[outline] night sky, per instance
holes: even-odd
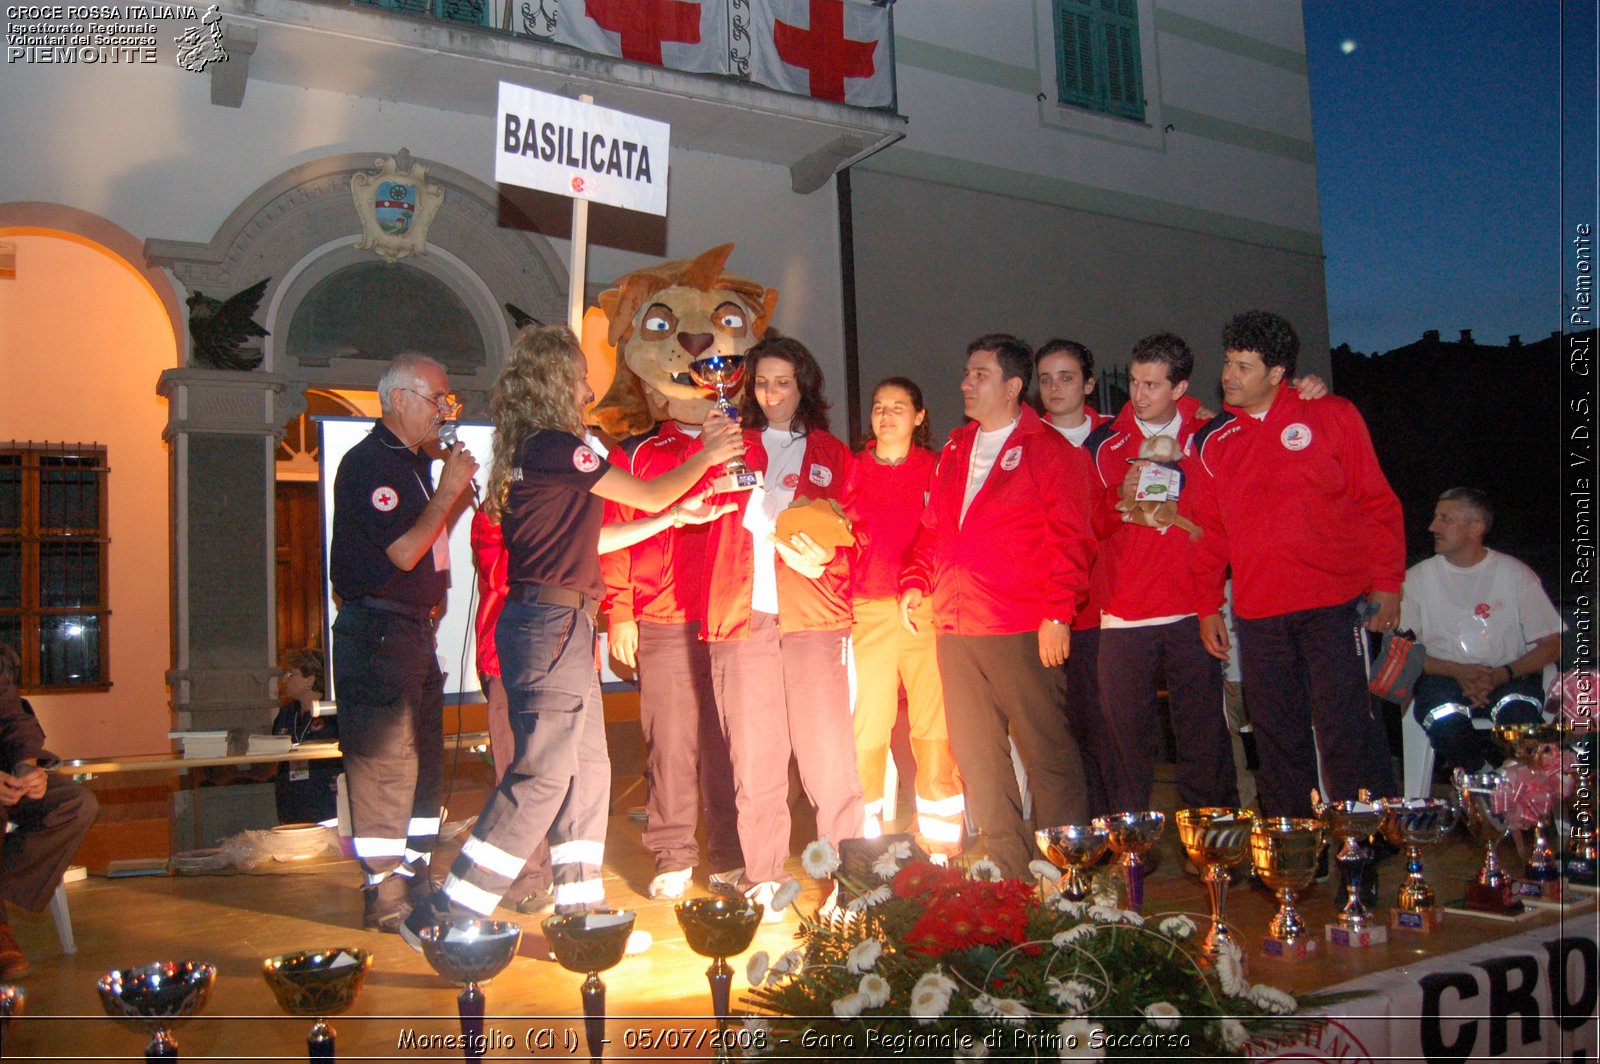
[[[1504,344],[1509,333],[1535,340],[1562,326],[1562,285],[1570,271],[1572,226],[1595,218],[1595,5],[1536,0],[1401,3],[1382,0],[1304,0],[1332,344],[1380,352],[1417,340],[1425,329],[1439,329],[1447,340],[1470,328],[1479,343]]]

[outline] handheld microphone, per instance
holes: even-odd
[[[459,440],[456,423],[452,421],[445,421],[440,424],[438,430],[438,439],[446,451],[453,450]],[[477,485],[475,479],[468,481],[475,507],[481,502]]]

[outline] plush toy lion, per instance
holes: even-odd
[[[1129,496],[1116,503],[1116,509],[1123,514],[1123,521],[1163,530],[1175,525],[1187,532],[1191,539],[1199,538],[1201,529],[1179,513],[1177,499],[1163,500],[1135,501]],[[1180,446],[1172,436],[1157,435],[1146,438],[1140,445],[1139,457],[1176,470],[1182,456]]]
[[[743,354],[763,336],[776,306],[778,291],[722,271],[734,245],[727,244],[709,250],[690,260],[667,261],[625,274],[598,298],[609,320],[608,338],[618,354],[614,381],[592,412],[603,429],[620,438],[643,432],[666,417],[698,425],[709,411],[713,397],[689,377],[689,363],[706,353]]]

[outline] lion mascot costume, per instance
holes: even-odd
[[[591,413],[605,431],[620,439],[643,433],[665,417],[698,425],[709,412],[713,397],[689,377],[690,362],[708,352],[743,354],[763,337],[777,303],[778,291],[724,272],[724,266],[735,245],[727,244],[710,249],[692,259],[663,262],[622,275],[598,299],[609,321],[608,340],[618,355],[612,384]]]

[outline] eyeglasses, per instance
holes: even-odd
[[[444,418],[449,419],[457,417],[462,409],[462,405],[453,393],[441,393],[437,395],[429,395],[414,388],[407,388],[406,390],[416,395],[435,407]]]

